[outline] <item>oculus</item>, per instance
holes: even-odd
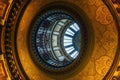
[[[31,38],[32,50],[40,63],[45,64],[47,66],[58,68],[61,68],[66,66],[70,64],[81,54],[80,52],[82,40],[81,39],[81,25],[78,25],[76,21],[75,21],[73,17],[63,10],[50,10],[38,17],[33,26],[31,33]]]

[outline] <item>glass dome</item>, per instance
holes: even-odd
[[[51,10],[53,11],[49,11],[44,14],[40,16],[39,17],[35,22],[34,26],[32,30],[32,38],[31,36],[32,44],[32,49],[37,58],[41,64],[45,64],[45,65],[58,68],[63,67],[64,67],[70,64],[76,59],[79,54],[80,56],[81,40],[81,36],[80,25],[77,24],[77,23],[70,15],[63,11],[59,10]]]
[[[80,49],[81,43],[81,39],[80,28],[77,23],[71,23],[73,24],[69,25],[65,31],[63,41],[64,48],[67,54],[68,55],[72,58],[74,59],[78,56]]]

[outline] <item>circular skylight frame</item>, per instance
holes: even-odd
[[[36,20],[41,21],[37,19],[40,17],[48,12],[48,13],[56,11],[62,11],[66,14],[72,17],[80,27],[81,31],[81,40],[80,55],[78,55],[76,59],[74,59],[71,63],[64,66],[58,67],[52,66],[48,64],[44,61],[36,54],[37,52],[36,50],[32,48],[33,46],[31,45],[32,41],[28,41],[29,42],[28,44],[30,49],[30,53],[34,62],[38,67],[41,70],[51,77],[57,78],[61,76],[66,75],[66,79],[68,75],[72,73],[77,73],[83,69],[84,67],[88,62],[91,56],[91,52],[93,47],[93,45],[91,45],[91,42],[95,40],[93,40],[93,36],[94,36],[92,32],[93,32],[92,26],[90,22],[88,17],[83,10],[74,5],[73,4],[64,2],[65,1],[59,1],[61,2],[57,1],[59,2],[55,2],[48,4],[41,8],[38,14],[39,15],[36,15],[33,21],[31,28],[29,30],[28,36],[30,40],[31,40],[32,34],[32,30],[36,31],[37,29],[38,28],[33,25],[38,25],[40,24],[35,22],[38,21]],[[63,33],[61,37],[63,37],[65,30],[64,28]],[[61,43],[60,45],[64,47]],[[63,51],[65,51],[64,48]],[[64,4],[66,3],[66,5]]]
[[[57,68],[62,68],[72,63],[74,60],[73,58],[70,59],[67,58],[67,56],[70,58],[69,55],[65,55],[63,54],[66,54],[66,52],[61,49],[65,47],[60,47],[62,46],[60,45],[64,43],[61,43],[61,40],[60,38],[59,43],[60,51],[63,53],[60,53],[64,55],[65,56],[56,56],[60,59],[58,61],[52,58],[54,56],[48,55],[51,54],[55,55],[55,50],[53,50],[52,39],[51,41],[52,37],[54,36],[50,36],[54,34],[53,33],[52,31],[49,31],[53,29],[54,32],[55,25],[54,27],[55,24],[55,23],[53,19],[55,19],[58,20],[58,23],[60,22],[59,20],[66,19],[67,20],[72,21],[70,22],[75,23],[73,19],[71,19],[73,18],[68,15],[70,14],[65,14],[67,13],[61,10],[53,10],[51,11],[50,11],[47,13],[41,16],[37,19],[35,24],[33,28],[32,35],[32,48],[35,54],[36,56],[37,54],[37,60],[38,58],[39,62],[41,62],[49,66]],[[40,37],[37,37],[37,35],[49,36],[49,39],[51,40],[48,40],[45,38],[43,38],[50,42],[51,43],[48,43],[45,45],[49,44],[51,44],[47,46],[51,46],[50,47],[49,51],[48,48],[45,48],[46,46],[39,47],[41,46],[38,46],[47,42],[44,42],[45,40],[42,41],[43,43],[40,42],[41,40],[38,39],[43,39]],[[47,24],[44,23],[44,21],[49,20],[49,18],[53,18],[52,20],[53,20],[53,21],[54,23],[51,25],[49,26],[54,26],[49,28],[51,29],[49,30],[46,29],[50,29],[48,28],[45,29],[47,30],[44,30],[41,28],[45,28]],[[41,51],[47,52],[46,53],[46,56],[49,57],[49,60],[47,59],[45,56],[45,53],[43,57],[43,55],[40,54],[42,54]],[[66,57],[67,59],[63,61],[63,59],[62,61],[63,57]],[[67,27],[65,27],[63,26],[62,31]],[[61,35],[58,37],[61,38],[63,38],[60,36],[64,34],[60,33]],[[50,52],[52,53],[48,53],[51,48],[51,51]],[[45,35],[48,33],[50,33],[49,35]],[[44,47],[44,49],[40,50],[40,49]],[[47,62],[46,60],[45,62],[45,57],[46,59],[47,60],[48,60]],[[40,26],[44,26],[45,27],[40,27]],[[51,16],[53,17],[50,17]],[[43,32],[40,32],[41,31]]]

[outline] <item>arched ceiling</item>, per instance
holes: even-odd
[[[3,79],[7,79],[9,80],[14,79],[18,79],[25,80],[23,79],[37,80],[41,79],[42,80],[52,80],[52,78],[47,75],[40,70],[34,63],[34,62],[31,58],[31,57],[27,48],[25,48],[27,45],[26,41],[28,37],[27,36],[27,32],[34,18],[42,7],[50,3],[56,1],[56,2],[60,0],[30,0],[32,1],[26,0],[17,0],[19,1],[13,0],[0,0],[0,80]],[[73,4],[77,6],[85,12],[88,17],[90,22],[92,26],[93,40],[91,41],[93,44],[93,49],[91,49],[90,53],[93,54],[89,57],[88,55],[89,60],[83,69],[75,75],[74,74],[74,73],[70,75],[71,77],[64,80],[115,80],[119,80],[120,78],[120,44],[119,40],[120,30],[120,1],[118,0],[67,0],[65,1]],[[15,41],[17,42],[11,42],[15,37]],[[14,30],[18,30],[16,35],[13,33],[17,32]],[[16,46],[13,45],[16,43]],[[17,57],[18,58],[20,59],[18,61]],[[86,23],[87,25],[87,20]],[[17,39],[16,37],[17,34]],[[18,52],[17,54],[15,53]]]

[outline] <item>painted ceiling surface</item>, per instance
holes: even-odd
[[[110,72],[112,64],[113,66],[111,74],[111,79],[109,80],[120,80],[120,60],[118,59],[116,59],[116,54],[119,54],[120,52],[117,52],[118,48],[119,40],[118,42],[119,36],[119,34],[118,29],[116,24],[117,22],[120,28],[120,1],[118,0],[103,0],[105,1],[99,0],[68,0],[68,2],[74,3],[82,9],[84,10],[84,11],[88,16],[92,24],[95,38],[94,44],[94,48],[92,52],[92,55],[88,63],[83,70],[76,75],[66,80],[101,80]],[[15,0],[0,0],[0,80],[11,80],[12,78],[11,72],[10,72],[8,67],[9,67],[6,61],[5,54],[4,42],[4,28],[7,26],[5,25],[12,5],[14,4]],[[45,80],[55,80],[43,75],[42,72],[36,70],[38,69],[35,69],[34,73],[32,69],[32,66],[34,69],[35,65],[30,64],[31,60],[29,56],[28,58],[29,55],[25,54],[25,53],[26,52],[22,51],[24,47],[21,47],[19,51],[20,53],[24,53],[22,54],[19,54],[21,63],[23,67],[26,71],[25,71],[28,76],[31,80],[40,80],[38,79]],[[24,12],[23,16],[21,19],[19,27],[20,26],[24,26],[20,28],[20,31],[24,30],[26,25],[29,25],[26,23],[27,24],[22,24],[30,20],[32,20],[28,17],[31,16],[30,12],[39,9],[36,5],[41,5],[47,1],[49,2],[49,0],[38,0],[34,1],[30,1],[29,5],[34,6],[37,8],[35,9],[31,7],[27,7]],[[21,34],[22,35],[17,39],[22,41],[22,37],[25,37]],[[25,57],[29,59],[28,60],[23,58],[22,57],[23,56],[27,56]],[[22,0],[18,0],[20,1],[23,3],[25,2]],[[17,6],[20,7],[19,4],[16,3]],[[16,13],[17,15],[17,11],[16,9]],[[103,3],[106,2],[107,4]],[[117,16],[117,20],[116,18]]]

